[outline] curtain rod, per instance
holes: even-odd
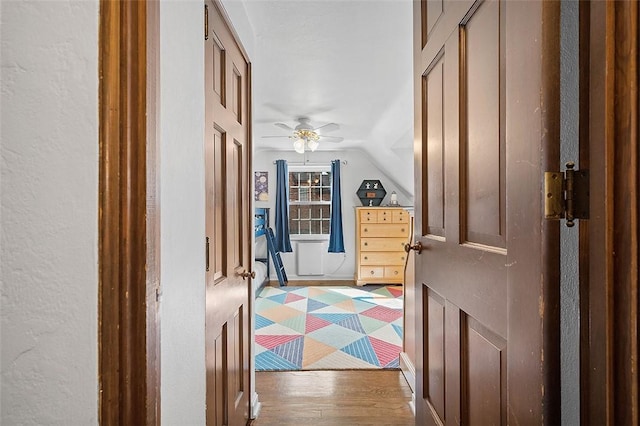
[[[287,162],[288,165],[292,165],[299,166],[297,165],[308,166],[306,165],[313,166],[330,166],[331,162],[332,161],[327,161],[329,162]],[[349,163],[345,160],[340,160],[340,161],[342,165],[346,165]],[[276,161],[273,161],[273,164],[276,164]]]

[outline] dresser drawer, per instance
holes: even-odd
[[[385,267],[384,268],[384,276],[385,278],[396,279],[401,279],[403,278],[404,270],[404,266],[387,266]]]
[[[360,266],[360,275],[362,279],[373,278],[380,278],[384,277],[385,271],[385,267],[379,266]]]
[[[408,234],[408,224],[393,224],[380,223],[376,224],[360,224],[360,233],[361,237],[406,237]]]
[[[406,256],[406,252],[365,252],[360,252],[360,265],[404,265]]]
[[[405,210],[402,209],[392,210],[392,223],[409,223],[409,213]]]
[[[377,213],[377,219],[378,223],[392,223],[393,216],[392,211],[393,210],[389,210],[385,209],[386,210],[379,210]]]
[[[363,223],[377,223],[378,213],[378,211],[373,209],[361,209],[359,212],[360,217],[360,221]]]
[[[361,238],[360,243],[360,249],[362,252],[369,251],[397,251],[404,250],[404,246],[407,242],[407,238]]]

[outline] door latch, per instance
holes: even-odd
[[[574,170],[574,163],[570,162],[566,164],[567,168],[565,172],[545,172],[544,178],[545,196],[545,219],[550,220],[559,220],[565,217],[567,227],[573,227],[575,219],[589,219],[589,170]]]
[[[405,252],[409,253],[412,250],[417,251],[417,254],[421,254],[421,253],[423,249],[422,243],[419,241],[416,242],[416,243],[412,245],[409,243],[405,244],[404,247]]]

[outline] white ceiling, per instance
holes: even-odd
[[[411,164],[413,140],[412,25],[412,0],[327,1],[323,0],[282,1],[278,0],[244,0],[243,4],[255,37],[254,53],[252,58],[253,74],[254,144],[257,149],[293,150],[286,131],[276,127],[273,123],[282,122],[294,127],[296,118],[302,116],[309,117],[314,128],[335,121],[341,128],[328,135],[345,137],[340,144],[322,142],[318,150],[359,149],[366,150],[376,165],[406,169],[394,177],[398,180],[413,180]],[[283,135],[282,139],[262,139],[267,135]]]

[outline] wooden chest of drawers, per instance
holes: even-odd
[[[404,250],[404,245],[409,241],[410,221],[409,213],[401,207],[357,207],[356,212],[356,273],[355,280],[357,285],[363,285],[369,283],[388,284],[404,284],[404,266],[407,255]]]

